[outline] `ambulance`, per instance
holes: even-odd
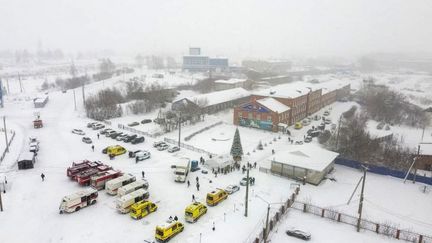
[[[173,220],[168,220],[168,221],[161,225],[156,226],[155,235],[155,239],[159,242],[166,242],[184,230],[184,225],[180,222]]]
[[[152,202],[147,200],[144,200],[133,204],[130,209],[130,216],[135,219],[140,219],[157,210],[157,205]]]
[[[185,212],[185,220],[188,222],[193,223],[197,221],[200,217],[206,213],[207,213],[207,208],[203,203],[197,202],[195,202],[186,207]]]

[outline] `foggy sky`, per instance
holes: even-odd
[[[66,51],[72,51],[98,49],[111,49],[122,52],[134,52],[177,55],[186,54],[188,46],[200,46],[205,54],[217,56],[244,57],[267,57],[280,58],[298,55],[357,55],[375,51],[394,52],[432,52],[432,0],[426,0],[253,0],[124,0],[0,0],[0,49],[36,49],[38,41],[42,42],[44,48],[60,48]]]

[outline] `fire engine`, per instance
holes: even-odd
[[[92,162],[87,160],[83,160],[82,162],[73,162],[71,167],[67,168],[67,176],[71,178],[71,179],[75,179],[76,174],[89,168],[93,168],[104,164],[100,163],[102,162],[96,161]]]
[[[106,165],[102,165],[94,168],[90,168],[86,170],[82,171],[76,175],[76,179],[79,184],[85,186],[90,185],[90,177],[98,173],[99,172],[107,171],[112,169],[112,167]]]
[[[79,211],[81,208],[86,207],[90,205],[94,205],[97,201],[98,193],[95,189],[89,188],[88,189],[78,192],[68,196],[63,197],[59,209],[60,215],[64,212],[68,212],[69,213]]]
[[[109,171],[100,172],[93,176],[91,176],[90,183],[91,187],[97,190],[101,190],[105,188],[105,186],[106,182],[110,180],[118,177],[122,175],[122,173],[121,171],[113,170],[107,170]]]

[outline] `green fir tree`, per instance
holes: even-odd
[[[241,160],[242,154],[243,156],[243,151],[241,143],[240,136],[238,128],[237,128],[235,133],[234,138],[232,145],[230,154],[233,156],[234,161],[238,161]]]

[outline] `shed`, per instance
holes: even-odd
[[[331,151],[326,150],[316,145],[310,144],[306,145],[295,145],[293,148],[283,151],[276,152],[276,154],[269,157],[270,165],[270,171],[274,174],[289,178],[292,178],[297,180],[301,180],[305,179],[306,182],[317,186],[334,167],[334,161],[339,154]]]
[[[19,157],[18,162],[18,167],[20,170],[23,169],[29,169],[34,168],[35,158],[35,154],[32,152],[25,151],[27,152],[23,152]]]

